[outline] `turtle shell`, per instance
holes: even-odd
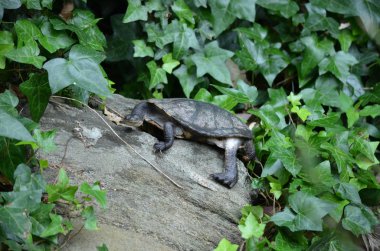
[[[157,100],[153,99],[146,101],[166,114],[176,122],[181,125],[182,129],[193,131],[200,135],[211,137],[225,138],[230,137],[237,137],[250,139],[252,138],[252,134],[249,128],[239,118],[227,111],[218,107],[218,106],[203,102],[182,98],[177,98],[173,99],[169,99]]]

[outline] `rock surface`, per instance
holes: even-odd
[[[96,246],[106,244],[110,250],[213,250],[218,243],[224,237],[235,243],[241,243],[241,237],[236,225],[240,217],[240,208],[249,202],[249,183],[245,180],[247,176],[243,165],[239,160],[239,181],[233,189],[228,189],[216,183],[209,178],[210,174],[222,171],[223,163],[223,152],[211,146],[183,140],[176,140],[172,148],[163,153],[153,153],[153,144],[158,140],[149,134],[135,130],[127,132],[125,127],[108,122],[116,132],[138,152],[155,165],[183,188],[178,188],[117,138],[97,115],[87,109],[79,109],[65,105],[49,104],[41,123],[43,129],[57,129],[56,143],[59,149],[55,152],[41,157],[49,160],[49,164],[65,168],[73,183],[101,181],[103,189],[107,190],[108,208],[104,210],[99,209],[97,213],[100,224],[100,230],[96,232],[82,231],[65,246],[64,250],[96,250]],[[107,101],[107,106],[124,115],[129,113],[137,101],[123,98],[117,94]],[[48,169],[47,176],[53,179],[58,169]],[[78,127],[81,132],[78,136]]]

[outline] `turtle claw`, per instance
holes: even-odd
[[[161,152],[167,149],[165,142],[161,141],[160,141],[156,143],[155,143],[153,147],[155,150],[155,152],[159,152],[157,151]]]
[[[218,182],[223,185],[229,188],[231,188],[236,184],[238,179],[237,180],[237,175],[231,175],[231,174],[227,172],[222,172],[224,173],[219,173],[211,174],[211,177]]]

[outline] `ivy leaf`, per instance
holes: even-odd
[[[18,120],[7,113],[0,108],[0,136],[3,136],[8,138],[15,139],[22,141],[28,141],[35,142],[35,141],[28,131],[21,122],[18,121]]]
[[[166,71],[167,73],[171,74],[173,69],[179,65],[180,63],[180,62],[172,58],[172,54],[171,53],[164,55],[162,59],[164,63],[162,67],[162,69]]]
[[[123,23],[133,22],[139,20],[146,21],[148,17],[147,15],[148,11],[147,7],[142,5],[140,0],[128,0],[128,6],[127,10],[123,19]]]
[[[49,19],[50,22],[53,26],[55,30],[70,30],[76,34],[81,44],[87,47],[90,47],[95,50],[101,51],[105,50],[102,48],[106,46],[106,40],[104,35],[95,24],[100,20],[95,18],[94,14],[88,10],[74,9],[72,18],[66,22],[60,19]]]
[[[271,138],[267,141],[266,146],[270,149],[272,157],[281,160],[282,163],[286,169],[288,171],[294,176],[298,174],[301,169],[301,165],[297,159],[295,152],[295,148],[289,138],[277,131],[273,129]]]
[[[186,97],[189,98],[191,93],[200,80],[196,77],[195,73],[193,74],[189,73],[187,68],[186,65],[182,65],[172,73],[178,78],[178,79],[182,87],[182,89]]]
[[[71,60],[78,60],[87,59],[99,64],[106,58],[105,53],[101,51],[97,51],[90,47],[82,46],[84,45],[77,44],[72,47],[70,51],[70,55],[69,56]]]
[[[32,173],[30,167],[24,164],[19,164],[13,174],[14,176],[15,182],[13,188],[13,190],[17,192],[20,191],[31,191],[35,190],[44,191],[46,186],[46,183],[40,174],[36,173]]]
[[[98,230],[97,224],[97,220],[95,214],[93,206],[87,206],[89,207],[85,207],[81,214],[85,219],[85,223],[84,225],[85,229],[90,230]]]
[[[41,234],[41,237],[45,238],[47,237],[56,235],[60,233],[64,233],[66,232],[63,226],[62,218],[60,215],[52,214],[52,213],[50,214],[51,222]]]
[[[171,7],[171,8],[176,15],[181,19],[179,20],[185,20],[192,24],[195,24],[194,14],[187,4],[186,4],[184,0],[178,0],[174,2],[174,3]]]
[[[40,0],[22,0],[25,5],[26,2],[26,7],[29,9],[39,10],[43,9],[41,7]]]
[[[46,186],[46,190],[48,194],[48,201],[50,202],[54,202],[62,198],[63,199],[71,202],[75,201],[75,194],[78,188],[77,186],[70,186],[69,183],[69,179],[66,172],[63,168],[60,168],[58,176],[58,180],[56,184],[50,184]]]
[[[233,244],[228,240],[224,238],[219,242],[218,246],[213,250],[216,251],[237,251],[239,247],[237,244]]]
[[[21,84],[20,87],[21,92],[26,96],[27,96],[29,104],[31,116],[34,121],[38,122],[42,116],[48,104],[49,99],[51,94],[51,91],[49,86],[48,77],[46,73],[41,74],[32,74],[29,79]]]
[[[263,236],[266,224],[259,223],[256,218],[251,212],[246,219],[244,223],[245,224],[240,224],[238,227],[242,234],[242,236],[244,239],[248,239],[254,237],[258,238]]]
[[[46,21],[42,24],[41,29],[42,35],[38,39],[39,43],[48,51],[51,53],[53,53],[60,49],[63,49],[68,48],[75,43],[75,40],[70,37],[67,33],[66,31],[60,31],[54,30],[52,25],[51,23]]]
[[[289,210],[275,214],[271,219],[276,225],[289,227],[292,232],[303,230],[318,231],[322,231],[322,218],[330,211],[335,208],[331,204],[316,197],[302,192],[298,192],[294,194],[289,196],[289,203],[290,207],[294,210],[295,214]]]
[[[95,182],[93,186],[91,186],[87,183],[85,181],[80,187],[80,191],[85,194],[88,195],[93,196],[100,205],[102,208],[106,208],[107,204],[106,197],[106,191],[102,191],[100,188],[100,186],[96,183]]]
[[[295,2],[291,0],[273,0],[267,1],[269,0],[257,0],[257,4],[264,8],[275,11],[281,14],[284,18],[289,18],[293,16],[298,12],[299,8],[296,2]]]
[[[332,41],[325,39],[319,42],[317,36],[309,36],[301,38],[301,42],[305,45],[306,49],[304,53],[303,59],[300,66],[300,78],[306,78],[311,72],[319,63],[322,59],[331,54],[334,53],[334,45]]]
[[[145,41],[143,40],[133,40],[134,48],[134,52],[133,57],[144,57],[149,56],[147,57],[152,57],[154,56],[154,52],[152,48],[146,45]]]
[[[267,41],[258,42],[254,42],[247,38],[248,37],[240,33],[239,39],[242,50],[237,52],[237,57],[242,61],[243,65],[246,70],[259,70],[264,76],[270,86],[271,86],[273,82],[276,77],[282,70],[286,68],[290,61],[289,57],[282,51],[275,47],[271,47]]]
[[[213,27],[217,36],[221,33],[226,29],[234,22],[236,18],[244,19],[249,21],[254,22],[256,12],[255,8],[256,0],[229,0],[225,1],[217,0],[209,0],[208,3],[210,7],[213,18]]]
[[[380,105],[378,104],[374,105],[369,105],[365,106],[362,110],[359,111],[359,115],[363,117],[367,116],[371,116],[373,118],[380,116]]]
[[[12,91],[7,90],[0,94],[0,109],[1,109],[11,115],[16,116],[18,115],[18,111],[14,108],[18,105],[19,101],[16,95],[11,92]]]
[[[339,52],[329,57],[322,60],[319,64],[319,74],[321,75],[327,72],[331,72],[334,75],[341,81],[346,84],[347,80],[347,79],[350,75],[349,67],[352,66],[358,62],[355,57],[350,54],[351,53],[346,53],[342,51],[339,51]]]
[[[109,251],[109,250],[106,245],[106,244],[103,243],[102,246],[97,246],[97,251]]]
[[[43,67],[48,71],[49,84],[53,94],[70,85],[74,84],[84,89],[99,95],[105,96],[109,96],[111,94],[108,88],[108,84],[107,80],[103,76],[102,72],[100,69],[99,65],[92,60],[84,57],[78,57],[74,48],[69,55],[69,60],[58,58],[52,59],[45,63]]]
[[[0,3],[0,21],[2,20],[4,12],[4,9],[18,9],[21,5],[21,1],[19,0],[2,0]]]
[[[345,52],[348,52],[349,49],[354,39],[354,38],[350,32],[346,30],[343,30],[343,31],[339,33],[338,39],[341,47],[341,50]]]
[[[247,85],[244,81],[240,80],[238,80],[237,84],[237,88],[228,88],[215,85],[212,85],[222,93],[228,95],[236,100],[236,102],[241,103],[254,103],[258,95],[257,89],[255,86],[251,86]]]
[[[362,203],[360,198],[358,190],[354,185],[347,183],[342,182],[340,183],[335,185],[334,188],[334,189],[336,193],[340,198],[348,200],[354,203],[362,204],[360,203]]]
[[[332,156],[335,160],[338,168],[338,170],[341,175],[341,180],[345,182],[349,180],[349,174],[351,170],[349,170],[349,165],[353,163],[354,161],[351,156],[346,153],[337,147],[336,147],[329,143],[325,142],[319,146],[323,149],[327,150]]]
[[[8,31],[0,31],[0,69],[4,69],[5,67],[5,54],[13,49],[14,45],[12,35],[12,33]],[[1,17],[0,19],[1,21]]]
[[[156,87],[161,83],[168,83],[166,74],[165,70],[157,66],[156,62],[153,60],[147,63],[147,64],[150,74],[150,79],[149,88],[150,90]]]
[[[220,82],[225,83],[232,85],[231,78],[229,71],[225,63],[225,61],[233,56],[232,52],[227,50],[221,49],[218,45],[217,40],[206,45],[203,52],[198,52],[194,54],[190,57],[195,64],[197,68],[197,77],[203,76],[207,73],[211,75],[212,77]]]
[[[351,205],[349,205],[345,207],[344,213],[344,217],[342,221],[342,227],[350,231],[357,236],[370,233],[375,225],[378,224],[379,220],[377,218],[370,209],[364,207],[360,207]]]
[[[37,144],[41,150],[47,153],[55,151],[56,147],[54,140],[56,131],[55,130],[47,131],[43,132],[38,129],[36,129],[35,131],[34,129],[34,134],[33,136],[35,139],[37,143]]]
[[[27,44],[38,39],[42,37],[42,34],[40,30],[35,24],[30,21],[26,19],[22,19],[15,22],[15,29],[19,40]]]
[[[5,54],[6,57],[12,60],[20,63],[31,64],[38,68],[38,69],[42,68],[42,65],[46,58],[42,56],[39,56],[40,51],[36,42],[32,41],[31,41],[23,47],[11,50]]]
[[[19,208],[14,208],[6,206],[0,206],[0,225],[3,230],[5,235],[10,239],[26,239],[31,231],[32,225],[27,215],[23,209]]]

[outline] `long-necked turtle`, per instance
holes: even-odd
[[[225,172],[217,173],[211,175],[215,180],[228,187],[233,187],[236,183],[238,179],[238,174],[236,164],[236,154],[239,147],[245,148],[245,157],[250,160],[254,159],[255,153],[252,141],[252,132],[240,119],[227,111],[216,106],[208,103],[182,98],[174,98],[176,99],[150,100],[144,101],[136,105],[130,114],[125,117],[125,122],[129,125],[137,127],[142,126],[144,121],[153,126],[163,131],[164,135],[163,140],[154,144],[155,151],[163,151],[168,149],[173,145],[174,137],[193,140],[212,144],[225,149]]]

